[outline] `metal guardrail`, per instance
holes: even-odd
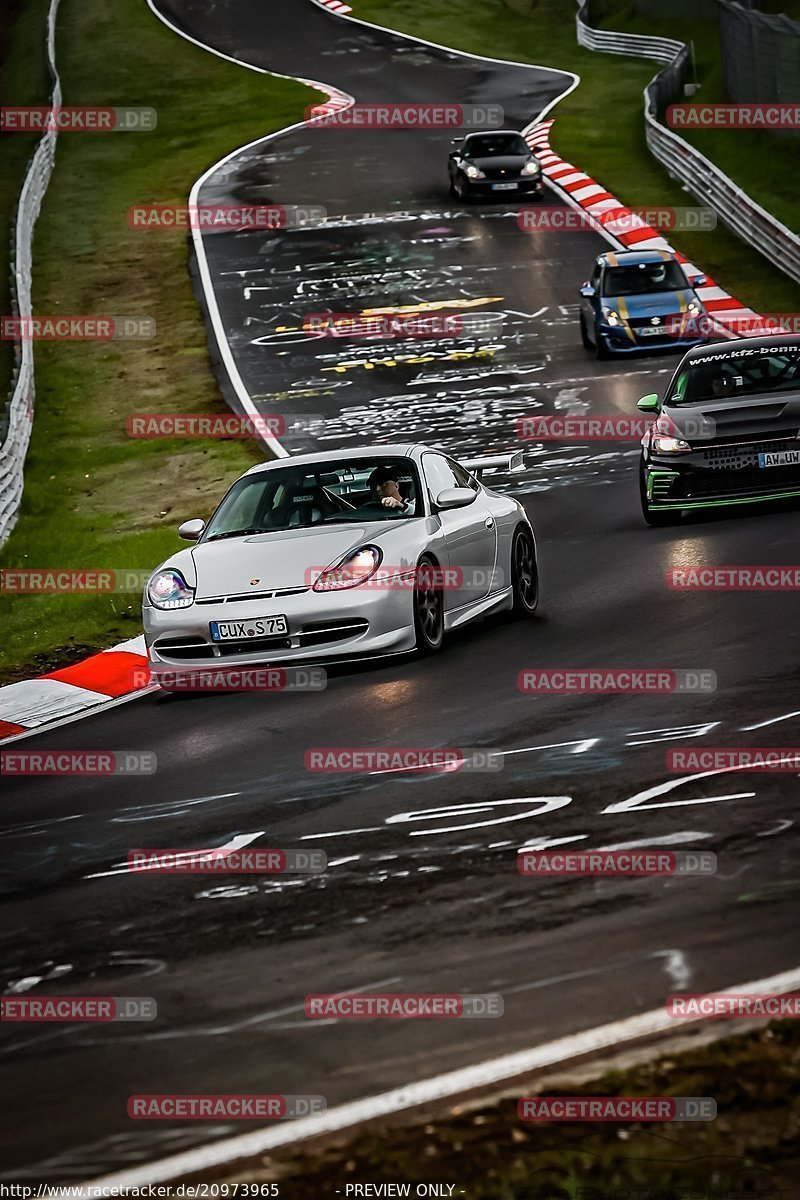
[[[4,544],[16,523],[23,490],[23,469],[32,429],[35,392],[34,381],[33,345],[30,339],[22,338],[15,346],[16,364],[11,393],[4,413],[3,428],[4,437],[0,449],[0,547]],[[29,163],[15,215],[12,254],[12,308],[15,316],[28,317],[32,316],[32,247],[34,227],[53,168],[57,131],[53,128],[44,132]],[[51,103],[54,107],[62,105],[62,93],[55,60],[55,35],[56,17],[60,0],[51,0],[48,16],[47,45],[48,65],[53,83]]]
[[[702,203],[714,209],[722,221],[736,234],[754,247],[776,266],[796,282],[800,282],[800,237],[755,201],[692,145],[664,125],[659,118],[659,98],[663,100],[664,72],[659,72],[644,89],[644,112],[647,144],[654,156]],[[602,52],[637,56],[667,63],[675,82],[686,83],[688,76],[689,53],[684,43],[671,39],[593,29],[587,22],[587,0],[579,0],[576,24],[578,43],[585,48]]]
[[[586,20],[588,4],[581,0],[576,18],[577,36],[578,43],[589,50],[614,54],[638,56],[665,62],[671,62],[683,48],[684,44],[678,40],[601,30],[591,27]]]

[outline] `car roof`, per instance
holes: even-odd
[[[610,266],[624,266],[675,260],[675,255],[672,250],[660,249],[655,249],[617,252],[613,251],[608,251],[600,254],[597,261]]]
[[[475,130],[465,135],[465,140],[479,136],[512,135],[522,136],[521,131],[514,129],[487,129],[485,130]]]
[[[775,333],[767,335],[731,339],[735,344],[731,345],[731,341],[717,342],[691,348],[681,361],[681,365],[687,361],[694,361],[708,358],[713,359],[723,352],[735,355],[746,350],[755,350],[779,345],[782,350],[788,350],[800,351],[800,338],[789,334],[781,333]]]
[[[396,444],[333,449],[325,451],[300,455],[293,455],[258,464],[248,470],[247,475],[253,474],[288,465],[312,465],[322,462],[328,462],[335,458],[346,457],[350,459],[382,457],[410,457],[415,450],[428,448],[415,443]]]

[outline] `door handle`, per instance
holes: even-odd
[[[493,528],[494,524],[494,519],[490,516],[485,519],[485,528],[489,529]]]

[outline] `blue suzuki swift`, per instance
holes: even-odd
[[[708,340],[706,311],[694,290],[707,284],[706,276],[696,275],[689,280],[674,254],[669,250],[652,249],[639,251],[607,252],[598,256],[590,280],[580,287],[580,327],[583,344],[600,358],[643,350],[685,349]]]

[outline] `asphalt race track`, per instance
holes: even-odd
[[[598,363],[580,346],[576,293],[604,242],[592,233],[532,233],[519,230],[515,205],[459,205],[447,196],[447,133],[298,129],[235,156],[203,186],[202,200],[325,206],[330,221],[311,230],[210,235],[204,240],[220,312],[243,382],[261,410],[307,418],[284,442],[289,450],[401,440],[432,441],[457,454],[526,449],[526,472],[499,480],[524,500],[538,534],[543,590],[538,619],[522,624],[493,618],[450,640],[438,658],[334,669],[322,693],[178,697],[154,694],[25,741],[25,747],[155,751],[159,770],[150,778],[5,780],[2,953],[4,990],[33,977],[78,994],[154,996],[160,1012],[152,1024],[4,1026],[0,1045],[11,1139],[0,1179],[78,1181],[240,1131],[245,1126],[129,1121],[129,1093],[321,1093],[329,1106],[656,1007],[674,990],[712,990],[796,967],[800,860],[795,776],[775,774],[670,775],[664,758],[671,746],[793,745],[800,721],[795,674],[800,635],[792,593],[676,592],[664,582],[668,567],[707,564],[793,564],[798,537],[798,509],[693,517],[674,529],[646,529],[637,506],[637,443],[520,444],[517,418],[542,413],[634,415],[636,398],[663,385],[676,360],[665,356]],[[359,99],[503,104],[507,125],[522,128],[572,83],[558,72],[477,61],[336,19],[307,1],[172,0],[160,10],[175,26],[227,55],[279,72],[323,81]],[[312,339],[296,331],[306,313],[481,299],[505,320],[497,338],[392,345]],[[715,851],[720,870],[706,878],[530,879],[516,874],[516,849],[561,844],[594,849],[632,844]],[[303,1014],[306,993],[350,991],[501,993],[503,1019],[444,1022],[311,1022]],[[330,868],[320,876],[208,877],[130,873],[123,864],[131,847],[212,847],[239,844],[326,851]],[[304,769],[310,746],[452,746],[503,750],[504,769],[493,773],[323,775]],[[661,695],[534,696],[517,691],[523,667],[610,667],[713,669],[716,692]],[[52,1152],[41,1156],[43,1120]]]

